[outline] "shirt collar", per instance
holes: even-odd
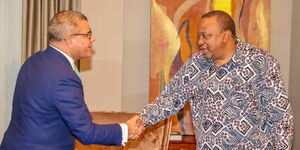
[[[52,45],[48,45],[50,46],[65,56],[71,65],[71,66],[74,71],[74,60],[69,56],[65,53],[54,46]]]
[[[236,44],[236,48],[233,55],[231,59],[232,62],[238,65],[242,63],[244,58],[243,57],[243,50],[245,46],[246,43],[242,42],[238,37],[235,38]]]

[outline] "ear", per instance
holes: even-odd
[[[67,47],[71,49],[74,47],[74,42],[75,44],[74,38],[73,38],[70,36],[66,36],[64,40],[64,42]]]
[[[232,34],[230,30],[226,30],[225,32],[224,30],[224,42],[226,42],[231,38]]]

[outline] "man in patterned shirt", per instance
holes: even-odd
[[[146,127],[155,124],[164,119],[177,113],[185,104],[189,99],[191,108],[193,124],[196,136],[197,146],[197,150],[203,149],[208,150],[260,150],[264,149],[271,150],[275,150],[291,149],[293,137],[293,117],[291,108],[288,98],[280,73],[278,61],[265,51],[252,45],[241,42],[236,36],[235,27],[233,20],[228,14],[222,11],[211,11],[201,17],[198,32],[198,38],[199,52],[193,55],[181,68],[168,84],[154,102],[145,106],[140,117]]]

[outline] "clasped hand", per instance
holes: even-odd
[[[131,140],[137,140],[139,137],[144,131],[145,130],[144,123],[139,117],[140,116],[136,115],[134,116],[125,122],[125,123],[128,127],[128,139]]]

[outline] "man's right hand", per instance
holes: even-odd
[[[125,122],[125,123],[128,127],[128,139],[131,140],[137,140],[139,138],[140,134],[142,134],[145,129],[144,124],[144,122],[140,119],[138,115],[136,115],[134,116]]]

